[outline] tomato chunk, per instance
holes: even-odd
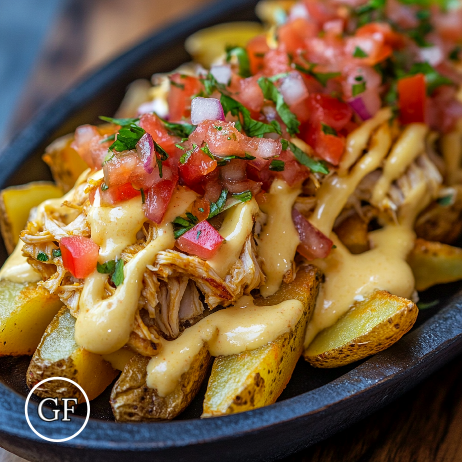
[[[314,123],[323,123],[331,127],[336,130],[341,130],[351,119],[353,112],[349,105],[331,96],[318,93],[310,94],[308,101],[308,105],[310,112],[310,121]]]
[[[426,85],[425,76],[422,74],[418,74],[413,76],[403,78],[398,81],[399,106],[400,110],[400,119],[403,124],[418,123],[424,123],[426,119]]]
[[[65,269],[71,272],[74,277],[81,279],[83,279],[87,277],[95,270],[98,258],[99,251],[99,247],[92,239],[81,236],[72,236],[68,237],[63,237],[60,241],[60,248]]]
[[[147,218],[158,224],[161,223],[177,183],[177,177],[169,180],[162,180],[147,191],[146,196],[146,201],[144,205],[144,211]]]
[[[189,186],[194,185],[203,179],[205,175],[213,171],[217,166],[217,160],[212,159],[201,150],[198,147],[190,156],[187,161],[179,166],[180,175],[184,182]]]
[[[176,246],[181,250],[186,253],[198,256],[199,258],[207,260],[214,256],[225,239],[206,221],[202,221],[184,234],[176,241]]]
[[[141,116],[139,124],[141,128],[151,135],[154,141],[158,143],[169,155],[173,155],[176,150],[175,144],[179,142],[179,139],[170,135],[164,126],[161,120],[154,114],[145,114]]]
[[[175,122],[180,122],[183,118],[190,119],[191,101],[191,97],[200,92],[202,86],[200,82],[197,78],[176,73],[170,76],[171,83],[172,82],[168,97],[169,115],[170,121]],[[151,134],[154,139],[154,135],[151,132]]]
[[[251,73],[256,74],[262,70],[264,66],[264,56],[266,52],[270,49],[268,45],[266,36],[262,35],[254,38],[247,44],[247,52],[249,57]]]

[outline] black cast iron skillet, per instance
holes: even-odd
[[[0,446],[32,461],[158,461],[275,460],[330,436],[387,404],[408,390],[462,351],[462,293],[457,295],[460,285],[454,284],[437,288],[423,296],[429,299],[438,298],[441,302],[438,307],[420,314],[416,328],[390,349],[360,364],[334,370],[316,370],[301,360],[278,403],[255,411],[219,418],[199,420],[204,389],[178,420],[171,422],[128,424],[115,424],[108,404],[109,390],[92,403],[90,420],[84,431],[74,439],[63,443],[49,443],[36,436],[27,425],[24,413],[25,396],[29,393],[24,380],[29,358],[0,358]],[[232,20],[254,20],[255,0],[219,1],[184,21],[171,26],[141,43],[94,74],[36,117],[0,156],[0,187],[48,178],[38,161],[46,145],[58,136],[73,131],[79,124],[97,122],[97,115],[110,115],[115,111],[128,84],[138,78],[149,78],[152,73],[172,70],[189,59],[183,47],[184,40],[192,33],[205,27]],[[69,423],[55,425],[53,438],[65,438],[81,428],[82,418],[78,416]],[[39,432],[49,435],[49,424],[34,420],[34,425]],[[29,414],[36,414],[37,401],[29,402]]]

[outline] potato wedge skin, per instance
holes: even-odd
[[[89,167],[87,165],[75,150],[70,146],[73,140],[73,134],[60,137],[47,147],[43,159],[50,168],[53,178],[58,186],[65,192],[67,192],[74,187],[75,183],[80,175]]]
[[[262,306],[270,306],[292,299],[300,300],[305,308],[304,314],[293,330],[284,334],[274,341],[257,349],[244,352],[238,355],[219,357],[215,359],[204,402],[204,409],[202,417],[209,417],[242,412],[271,404],[275,402],[285,388],[302,353],[305,329],[314,309],[322,274],[314,266],[306,266],[300,268],[294,281],[289,284],[284,283],[274,295],[265,299],[259,298],[255,300],[255,304]]]
[[[17,283],[2,279],[0,283],[0,356],[7,356],[32,355],[36,349],[48,325],[59,310],[62,304],[59,298],[33,283]]]
[[[19,240],[19,234],[25,227],[29,218],[30,210],[38,205],[47,199],[58,198],[63,195],[63,191],[51,182],[33,182],[24,185],[11,187],[4,189],[0,192],[0,223],[1,231],[8,253],[12,252]]]
[[[50,377],[63,377],[71,379],[81,385],[90,400],[94,399],[106,389],[116,377],[117,373],[108,362],[103,359],[100,355],[94,354],[78,346],[75,342],[74,338],[75,320],[67,308],[63,307],[48,326],[31,360],[26,377],[27,385],[31,388],[40,381]],[[40,397],[77,398],[79,403],[85,402],[85,398],[79,389],[68,382],[51,381],[41,385],[34,393]]]
[[[321,332],[304,352],[304,357],[312,366],[320,368],[333,368],[343,366],[370,356],[386,349],[396,342],[411,329],[417,319],[418,309],[412,301],[392,295],[385,291],[376,291],[364,301],[356,303],[337,323]],[[377,322],[365,332],[352,338],[348,338],[348,328],[357,328],[359,319],[364,316],[377,317],[382,316],[382,319]]]
[[[413,250],[408,259],[416,280],[416,290],[421,291],[425,290],[434,285],[439,284],[453,282],[462,279],[462,249],[437,242],[432,242],[421,239],[417,239]]]
[[[209,369],[211,358],[206,346],[204,346],[194,360],[189,371],[182,375],[180,382],[173,392],[165,397],[159,396],[156,390],[148,387],[146,383],[147,375],[147,368],[150,358],[139,355],[134,356],[127,364],[112,390],[110,403],[116,420],[122,422],[150,421],[169,420],[180,414],[190,403],[198,391]]]

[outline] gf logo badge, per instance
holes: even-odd
[[[27,422],[32,431],[38,436],[43,439],[52,442],[62,442],[70,440],[74,438],[82,432],[87,424],[90,416],[90,403],[87,395],[81,386],[77,383],[67,378],[61,377],[52,377],[43,380],[35,385],[29,393],[25,405],[25,414]],[[87,412],[85,420],[81,428],[72,435],[66,438],[55,439],[44,436],[35,429],[30,420],[28,410],[28,405],[31,397],[35,390],[42,384],[54,380],[67,381],[77,387],[82,393],[86,401],[87,407]],[[37,412],[40,419],[45,422],[54,422],[59,420],[60,409],[52,409],[54,416],[51,418],[46,417],[43,412],[43,406],[50,403],[54,403],[57,407],[58,403],[58,398],[47,397],[41,400],[38,406]],[[78,400],[75,398],[60,398],[64,403],[63,416],[60,420],[63,422],[70,422],[69,413],[74,413],[74,406],[77,405]]]

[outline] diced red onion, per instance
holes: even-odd
[[[367,108],[361,96],[359,96],[347,102],[350,106],[363,121],[370,119],[372,117]]]
[[[302,77],[299,73],[295,72],[291,72],[288,76],[284,78],[280,87],[280,91],[283,96],[285,102],[290,106],[297,104],[303,100],[308,97],[308,92]]]
[[[214,65],[216,66],[212,66],[210,72],[217,82],[224,85],[228,85],[230,81],[232,76],[232,72],[230,66],[228,65]]]
[[[419,57],[422,62],[428,62],[430,65],[435,66],[439,65],[444,59],[444,54],[439,46],[434,46],[430,47],[424,48],[419,48]]]
[[[155,152],[153,138],[149,133],[145,133],[137,143],[136,148],[138,154],[143,164],[144,169],[149,175],[153,172],[155,164]]]
[[[324,258],[328,256],[332,248],[333,244],[331,240],[315,227],[295,208],[292,209],[292,217],[295,227],[299,233],[300,241],[297,251],[308,260],[313,260],[319,258]]]
[[[291,9],[290,11],[289,18],[291,21],[297,18],[310,19],[309,13],[308,12],[304,4],[302,3],[296,3]]]
[[[251,155],[256,157],[260,157],[265,159],[281,155],[282,147],[280,142],[272,139],[262,138],[251,138],[245,137],[240,144],[243,150]]]
[[[223,109],[221,104],[219,100],[214,98],[209,98],[197,97],[192,100],[191,109],[191,122],[193,125],[197,125],[206,120],[219,120],[224,121],[225,117]]]
[[[240,181],[245,180],[246,176],[246,162],[238,159],[233,159],[221,168],[220,171],[221,178],[226,181]]]

